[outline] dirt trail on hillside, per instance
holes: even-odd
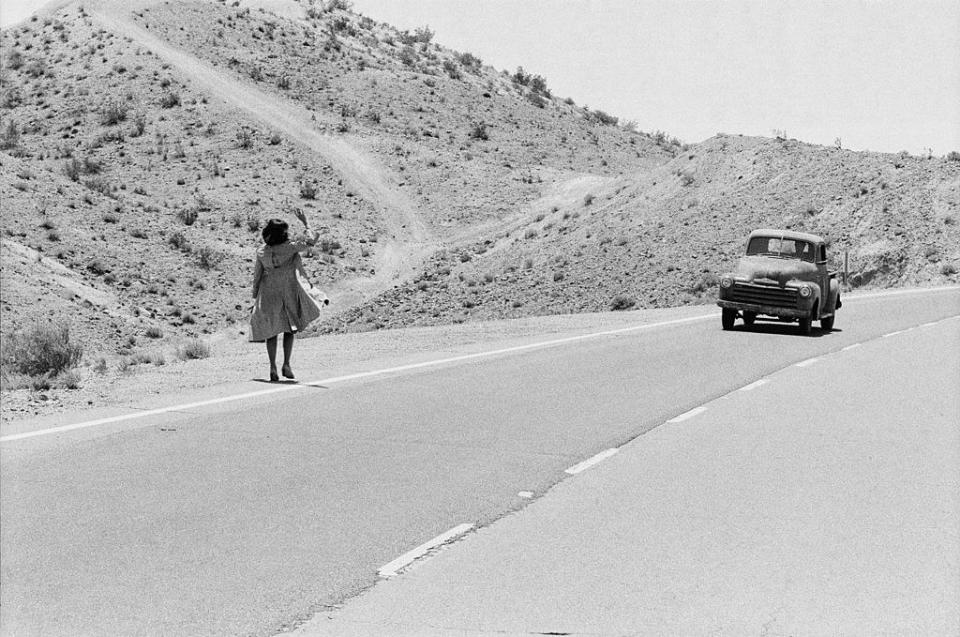
[[[345,182],[380,213],[388,235],[378,242],[372,276],[363,275],[340,281],[326,290],[334,313],[339,313],[397,285],[418,271],[427,257],[441,247],[473,242],[488,235],[520,228],[539,212],[547,213],[555,206],[566,206],[610,184],[615,178],[579,173],[550,185],[539,199],[529,203],[517,214],[507,219],[479,225],[445,238],[436,237],[426,225],[415,203],[403,193],[394,178],[375,158],[352,143],[348,137],[331,135],[318,131],[318,124],[336,125],[336,121],[328,114],[314,111],[263,90],[219,69],[172,45],[132,21],[131,12],[156,4],[155,0],[137,0],[121,3],[116,0],[96,0],[86,7],[91,16],[105,28],[143,46],[174,67],[187,79],[216,99],[276,130],[322,157]]]
[[[398,186],[374,158],[358,149],[347,140],[322,133],[315,128],[318,121],[333,123],[325,114],[314,112],[266,92],[218,70],[168,43],[132,22],[128,14],[133,10],[152,3],[120,4],[101,2],[88,8],[93,18],[106,28],[147,48],[215,98],[281,132],[324,158],[349,186],[357,190],[359,195],[379,211],[389,236],[379,243],[373,277],[359,277],[343,281],[328,292],[336,308],[342,309],[390,287],[414,270],[424,255],[435,249],[432,236],[413,202],[400,191]]]

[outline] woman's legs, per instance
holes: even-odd
[[[295,336],[293,332],[285,332],[283,336],[283,347],[284,361],[282,369],[283,375],[288,378],[295,378],[290,367],[290,359],[291,359]]]
[[[277,335],[266,339],[266,345],[270,367],[270,380],[274,381],[279,379],[276,366],[277,342]],[[286,344],[284,347],[286,351]]]

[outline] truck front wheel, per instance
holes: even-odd
[[[822,330],[828,332],[832,331],[834,325],[835,315],[830,316],[821,318],[820,325]]]
[[[733,328],[737,315],[737,311],[733,309],[723,308],[722,311],[722,326],[723,330],[729,330]]]

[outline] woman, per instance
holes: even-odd
[[[296,215],[309,235],[305,240],[290,241],[288,235],[288,224],[280,219],[270,219],[261,233],[265,244],[257,250],[252,293],[255,302],[250,321],[251,325],[250,342],[266,342],[270,366],[270,381],[278,381],[276,362],[277,338],[282,332],[284,360],[281,370],[284,378],[295,379],[290,364],[294,340],[294,332],[301,331],[320,316],[320,307],[298,281],[297,272],[303,270],[302,260],[299,253],[314,245],[318,238],[318,232],[310,230],[304,213],[298,209]]]

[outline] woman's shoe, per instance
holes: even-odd
[[[271,382],[275,382],[279,381],[279,377],[276,370],[272,369],[270,372],[270,380]]]
[[[281,369],[282,375],[286,378],[290,379],[294,379],[295,377],[290,366],[288,365],[283,365]]]

